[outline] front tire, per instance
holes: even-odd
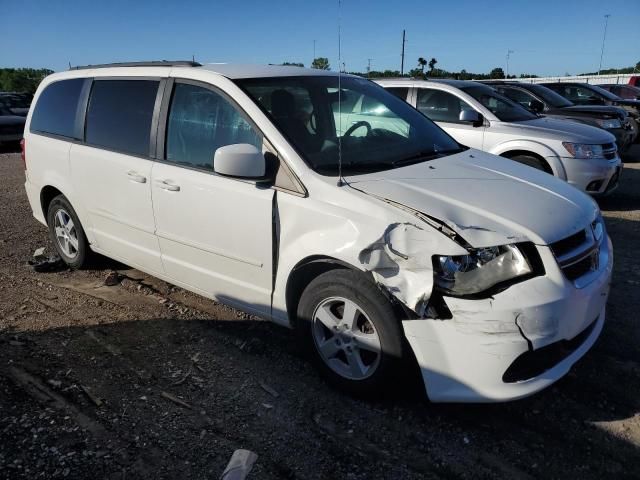
[[[371,280],[362,273],[346,269],[329,271],[315,278],[306,288],[301,297],[297,314],[297,328],[302,340],[314,363],[326,379],[335,386],[357,396],[370,397],[385,394],[386,387],[393,381],[397,382],[407,355],[407,347],[401,326],[390,303]]]
[[[548,164],[544,161],[536,157],[529,155],[513,155],[510,159],[517,162],[531,167],[545,172],[553,175],[552,171]]]
[[[86,265],[91,253],[85,233],[74,209],[64,195],[58,195],[50,202],[47,213],[47,221],[50,237],[55,247],[57,252],[66,265],[73,269],[78,269]]]

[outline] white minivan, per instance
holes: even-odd
[[[399,377],[418,366],[429,398],[434,401],[499,401],[527,396],[557,381],[593,345],[603,328],[612,264],[612,248],[598,207],[588,195],[543,172],[461,145],[414,108],[367,79],[332,72],[281,66],[201,65],[190,62],[151,62],[80,68],[47,77],[39,87],[27,119],[23,148],[28,198],[35,218],[47,226],[59,255],[71,268],[81,268],[95,251],[194,292],[296,329],[300,340],[327,379],[346,390],[367,397],[390,391]],[[343,125],[343,107],[355,99],[391,121],[371,124],[366,112]]]
[[[617,188],[622,166],[614,136],[603,129],[565,120],[542,117],[529,111],[486,85],[474,81],[392,79],[376,81],[381,85],[409,103],[440,126],[458,141],[467,146],[505,157],[547,172],[594,196],[608,194]]]

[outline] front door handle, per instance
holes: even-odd
[[[139,173],[132,170],[132,171],[127,172],[127,175],[130,180],[137,183],[146,183],[146,179],[147,180],[145,176],[139,174]]]
[[[156,182],[159,188],[169,191],[180,191],[180,186],[174,184],[167,180],[159,180]]]

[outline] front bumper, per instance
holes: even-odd
[[[585,192],[595,196],[607,194],[611,193],[617,186],[622,170],[623,165],[621,159],[617,156],[611,160],[603,159],[594,159],[590,160],[580,159],[576,159],[572,157],[560,157],[565,170],[568,183]]]
[[[575,362],[584,355],[595,342],[603,328],[613,260],[610,239],[600,249],[600,268],[589,284],[579,288],[565,277],[548,247],[538,247],[547,274],[512,286],[490,298],[473,300],[443,297],[454,318],[445,320],[433,319],[403,320],[403,328],[420,366],[428,397],[435,402],[492,402],[518,399],[542,390],[564,376]],[[526,352],[537,352],[548,345],[571,344],[573,349],[558,362],[533,377],[514,381],[505,381],[505,372]]]
[[[636,134],[630,126],[629,128],[625,128],[607,129],[607,131],[615,136],[616,140],[616,144],[620,152],[624,153],[629,149],[635,140]]]

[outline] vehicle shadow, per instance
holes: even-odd
[[[581,478],[598,478],[625,462],[640,462],[640,448],[622,439],[600,424],[622,422],[633,417],[640,409],[640,386],[637,381],[637,365],[624,367],[596,345],[568,376],[553,387],[530,398],[506,404],[480,405],[429,404],[418,390],[411,393],[399,385],[389,385],[391,394],[382,399],[361,400],[332,389],[318,375],[291,331],[261,320],[240,320],[234,312],[216,319],[206,315],[190,320],[182,318],[156,318],[124,321],[102,325],[61,327],[37,332],[3,331],[0,335],[0,345],[5,357],[0,374],[24,390],[17,375],[24,371],[63,399],[63,405],[56,407],[36,394],[29,409],[57,408],[65,415],[82,413],[100,424],[124,411],[132,422],[104,425],[114,439],[128,438],[161,424],[164,433],[154,440],[158,466],[165,466],[175,454],[191,460],[198,455],[211,459],[211,453],[204,454],[198,435],[206,418],[213,416],[217,436],[263,453],[277,463],[286,455],[273,444],[263,443],[266,432],[287,432],[287,441],[294,445],[312,444],[335,452],[336,446],[350,440],[364,444],[359,461],[377,463],[393,457],[420,472],[434,467],[423,463],[424,450],[455,449],[454,460],[460,464],[448,473],[468,473],[479,458],[490,464],[477,466],[504,474],[503,467],[542,476],[555,476],[562,472],[579,472],[582,465],[592,466]],[[315,473],[302,478],[325,478],[329,473],[322,461],[306,454],[301,470]],[[1,407],[6,408],[25,399],[6,394],[0,396]],[[167,419],[180,415],[179,423],[158,418],[157,409],[169,412]],[[101,402],[98,407],[84,391],[71,385],[83,385]],[[501,448],[506,442],[517,442],[518,449]],[[352,453],[341,452],[347,462],[353,462]],[[182,438],[180,446],[174,444],[173,435]],[[246,426],[239,432],[238,419]],[[128,461],[134,462],[139,458],[134,454]],[[215,462],[224,462],[223,454]]]
[[[622,173],[619,188],[613,192],[608,196],[595,199],[603,211],[628,211],[640,209],[640,167],[625,165]]]
[[[19,142],[8,142],[4,143],[0,143],[0,154],[7,153],[18,153],[21,151],[20,144]]]

